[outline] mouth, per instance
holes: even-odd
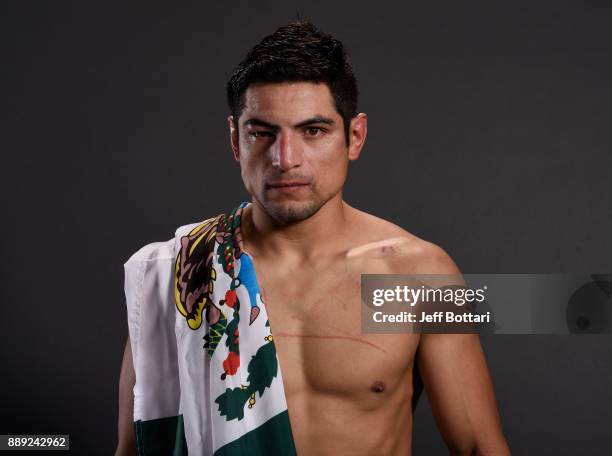
[[[268,183],[266,185],[270,190],[282,193],[291,193],[299,190],[308,186],[308,183],[293,181],[284,181],[280,182]]]

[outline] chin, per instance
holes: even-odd
[[[318,200],[311,200],[307,201],[286,201],[274,202],[268,201],[263,206],[267,213],[272,218],[278,223],[282,225],[287,225],[300,222],[309,218],[318,212],[318,211],[325,203]]]

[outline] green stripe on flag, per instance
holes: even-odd
[[[138,455],[155,456],[187,456],[187,447],[185,437],[183,415],[176,416],[144,421],[139,420],[134,423]]]
[[[292,456],[296,455],[296,451],[291,430],[288,412],[285,410],[272,418],[260,426],[252,430],[241,437],[225,445],[214,452],[214,456]]]

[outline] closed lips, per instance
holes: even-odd
[[[268,184],[269,186],[274,187],[285,187],[294,186],[307,185],[306,183],[296,182],[284,182],[280,183],[274,183]]]

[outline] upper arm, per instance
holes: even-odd
[[[417,357],[418,368],[435,418],[443,438],[451,450],[479,449],[487,454],[509,454],[504,439],[491,381],[480,342],[477,334],[422,334],[420,341]]]
[[[509,453],[502,431],[491,380],[478,334],[421,334],[416,360],[421,377],[439,429],[450,450],[459,452],[477,449],[485,454],[505,455]],[[422,249],[419,269],[421,274],[450,274],[460,276],[458,267],[443,249],[427,242]]]
[[[124,351],[121,368],[120,377],[119,381],[120,389],[130,389],[134,387],[135,381],[135,373],[132,354],[130,337],[128,336]]]
[[[116,456],[136,455],[136,443],[133,424],[133,409],[134,403],[133,389],[135,382],[135,374],[132,356],[130,338],[128,337],[124,352],[119,381],[118,422],[117,428],[118,430],[118,440]]]

